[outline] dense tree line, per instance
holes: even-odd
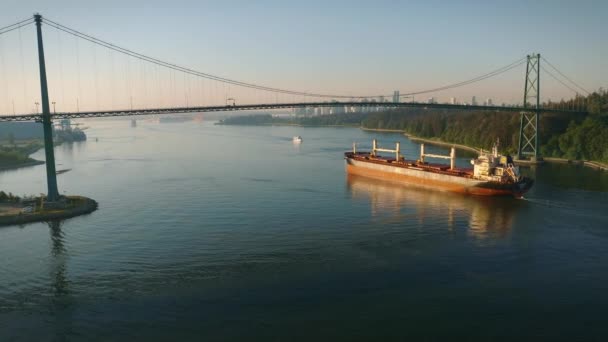
[[[517,149],[519,139],[520,113],[488,111],[475,112],[456,110],[401,109],[392,111],[371,114],[362,122],[362,126],[366,128],[394,129],[401,130],[419,137],[430,138],[437,138],[447,142],[452,142],[478,148],[490,149],[498,139],[502,151],[513,154]],[[540,122],[540,141],[546,141],[556,132],[565,131],[570,121],[582,117],[562,114],[541,115]]]
[[[0,203],[17,203],[21,201],[21,199],[19,196],[13,195],[13,194],[9,192],[8,194],[3,191],[0,191]]]
[[[577,95],[576,97],[566,100],[562,100],[558,102],[546,102],[542,104],[543,108],[563,109],[578,110],[585,110],[594,115],[598,115],[604,113],[608,113],[608,91],[602,88],[599,89],[599,90],[589,94],[588,96]]]
[[[564,133],[552,135],[541,148],[542,155],[549,157],[561,157],[569,159],[578,159],[608,162],[608,116],[589,116],[580,123],[571,121]]]

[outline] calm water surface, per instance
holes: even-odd
[[[605,340],[608,335],[608,174],[569,165],[551,165],[525,171],[538,180],[525,200],[477,198],[416,189],[345,175],[342,154],[355,140],[365,149],[374,137],[386,144],[400,140],[407,156],[417,155],[419,147],[400,135],[367,132],[346,128],[238,127],[195,122],[159,124],[140,120],[135,128],[127,120],[88,120],[88,142],[57,147],[58,169],[72,169],[57,177],[61,192],[86,195],[101,202],[98,212],[62,222],[0,228],[0,341],[21,340],[45,341],[58,340],[363,340],[440,339],[511,340],[523,335],[555,340]],[[46,191],[43,165],[0,174],[0,188],[19,194],[37,194]],[[290,138],[301,134],[304,144],[294,147]],[[44,159],[41,150],[33,157]]]

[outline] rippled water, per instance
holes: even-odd
[[[131,340],[135,338],[150,340],[315,340],[400,339],[513,338],[524,335],[548,339],[598,338],[608,334],[604,316],[608,308],[608,174],[564,164],[525,170],[538,181],[525,200],[469,197],[416,189],[345,175],[342,154],[356,140],[363,149],[375,137],[385,144],[400,140],[407,156],[418,154],[418,147],[397,134],[382,134],[347,128],[239,127],[193,122],[159,124],[140,120],[135,128],[127,120],[87,120],[89,142],[57,147],[58,169],[72,169],[57,177],[61,192],[86,195],[101,202],[98,212],[63,222],[0,228],[0,340]],[[0,174],[0,188],[19,194],[45,193],[44,165]],[[305,141],[298,147],[290,142],[293,135],[301,135]],[[42,160],[42,151],[33,156]]]

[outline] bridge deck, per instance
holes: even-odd
[[[379,107],[388,109],[395,108],[417,108],[440,109],[448,109],[478,111],[513,112],[532,111],[535,109],[525,109],[521,107],[505,106],[482,106],[442,104],[414,103],[402,103],[358,102],[302,102],[296,103],[254,104],[217,106],[203,106],[145,109],[108,110],[77,112],[60,112],[50,115],[56,119],[87,118],[100,117],[134,116],[156,114],[169,114],[203,112],[237,111],[256,110],[268,110],[313,107],[333,107],[337,106],[354,107]],[[19,114],[17,115],[0,115],[0,122],[13,121],[41,121],[42,114]],[[586,114],[586,111],[563,110],[557,109],[540,109],[544,113],[557,113]]]

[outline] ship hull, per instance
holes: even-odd
[[[515,183],[504,184],[473,179],[473,178],[431,172],[415,167],[405,167],[387,164],[377,163],[346,157],[346,173],[406,184],[428,189],[453,192],[465,194],[487,196],[510,196],[521,197],[531,187],[533,182],[529,179],[525,179],[521,182]]]

